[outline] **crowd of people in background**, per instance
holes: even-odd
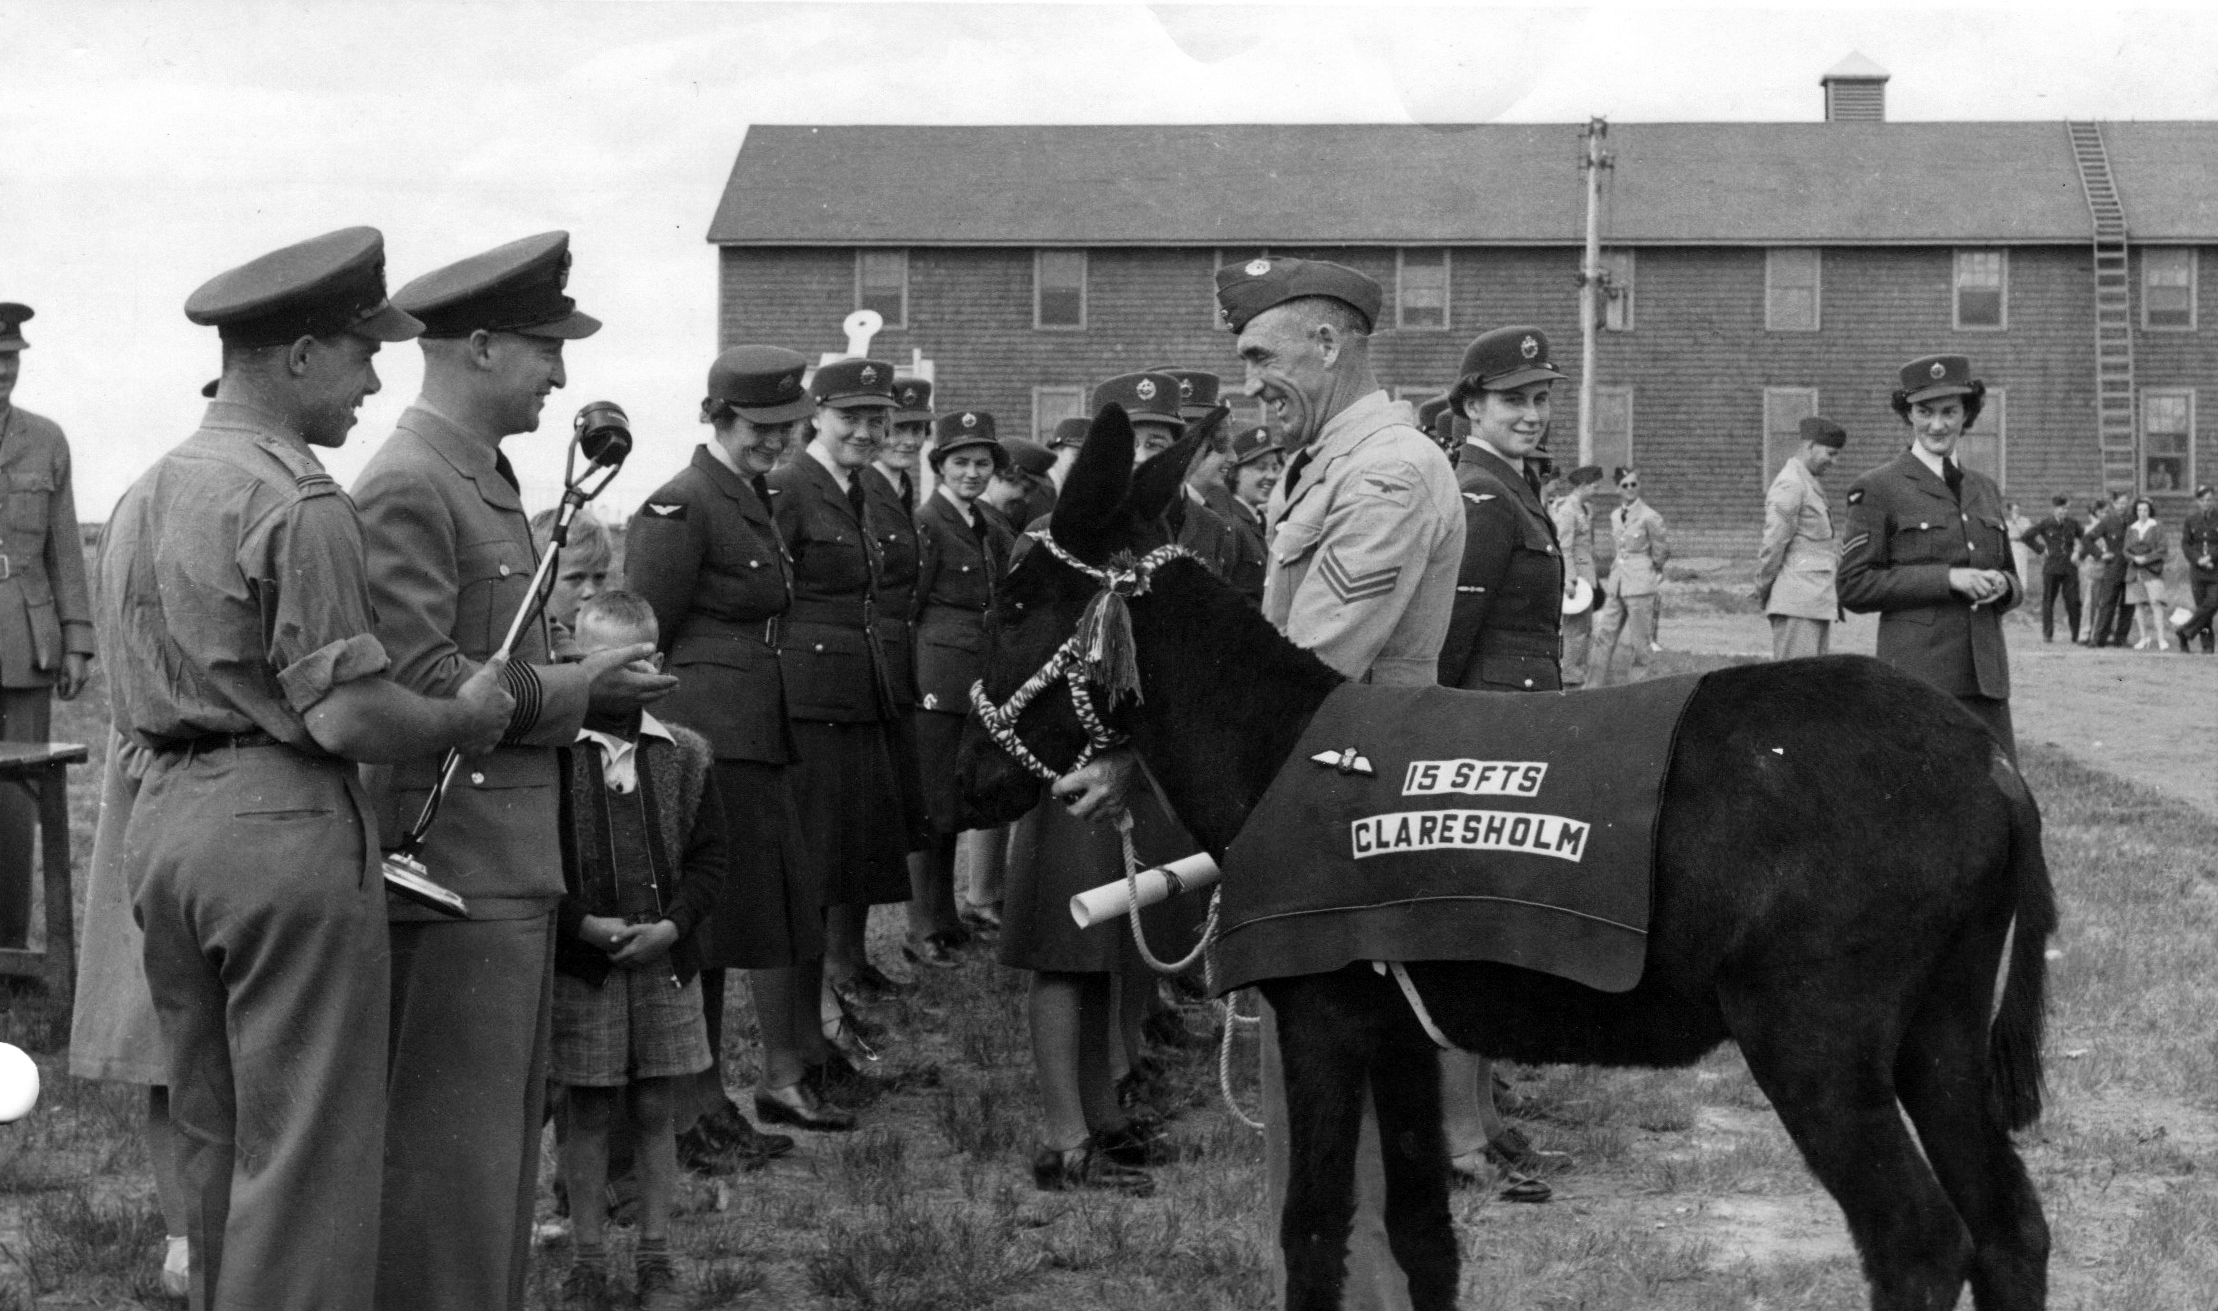
[[[2088,500],[2081,515],[2073,515],[2069,496],[2053,496],[2048,517],[2026,522],[2011,505],[2013,538],[2031,558],[2020,571],[2030,589],[2036,576],[2032,560],[2038,561],[2043,641],[2055,641],[2058,608],[2063,610],[2066,639],[2088,647],[2130,647],[2139,650],[2214,653],[2213,616],[2218,613],[2218,491],[2206,483],[2195,490],[2194,504],[2174,535],[2160,519],[2154,499],[2121,491]],[[2174,558],[2174,542],[2186,573],[2187,592],[2167,592],[2166,573]]]

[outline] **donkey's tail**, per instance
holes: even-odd
[[[2011,1130],[2023,1129],[2040,1117],[2043,1096],[2041,1051],[2045,1014],[2046,945],[2058,922],[2056,899],[2042,847],[2040,811],[2023,778],[1998,748],[1992,774],[2011,807],[2009,858],[2016,896],[2006,983],[1991,1026],[1989,1051],[1990,1095],[1995,1112]]]

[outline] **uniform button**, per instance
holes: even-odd
[[[1917,525],[1919,529],[1924,530],[1929,528],[1930,524],[1926,522],[1921,522]]]
[[[1533,681],[1531,678],[1527,678],[1523,681],[1523,685],[1527,688],[1531,688],[1533,685]]]
[[[759,560],[750,560],[748,563],[750,568],[760,568],[761,566]]]
[[[511,567],[506,564],[501,564],[498,568],[499,575],[504,578],[510,576],[511,572]]]
[[[825,649],[823,644],[819,643],[813,645],[813,651],[817,653],[822,653]]]
[[[485,782],[485,775],[481,772],[473,772],[471,776],[471,782],[475,785],[482,786]]]
[[[959,571],[967,573],[971,570],[971,566],[964,565],[959,567]]]

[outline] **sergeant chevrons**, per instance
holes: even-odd
[[[1440,646],[1447,631],[1466,531],[1454,476],[1439,448],[1407,422],[1407,410],[1380,390],[1363,397],[1329,420],[1314,441],[1291,459],[1287,476],[1275,487],[1266,516],[1270,551],[1263,610],[1274,626],[1344,675],[1384,683],[1423,685],[1435,683]]]
[[[1768,591],[1764,613],[1830,622],[1839,615],[1835,586],[1836,562],[1830,512],[1823,489],[1799,457],[1786,460],[1767,492],[1764,533],[1758,556],[1757,583]]]
[[[688,466],[646,500],[626,531],[625,585],[646,600],[656,613],[661,643],[680,682],[658,709],[660,718],[696,729],[708,738],[717,759],[783,764],[793,759],[786,695],[778,652],[781,626],[792,596],[791,565],[771,513],[752,485],[705,446],[696,447]]]
[[[2021,599],[2000,492],[1990,478],[1965,468],[1960,505],[1943,480],[1909,451],[1854,481],[1847,496],[1849,521],[1837,578],[1841,602],[1850,611],[1881,614],[1876,656],[1956,696],[2008,700],[2009,676],[2000,616]],[[1950,568],[2000,570],[2011,579],[2002,600],[1976,608],[1948,585]]]
[[[0,409],[0,482],[7,494],[4,520],[0,525],[0,667],[0,687],[50,687],[66,653],[94,655],[94,626],[73,494],[71,454],[61,428],[52,421],[11,405]]]
[[[1563,566],[1553,524],[1521,472],[1493,451],[1468,442],[1454,473],[1462,498],[1466,531],[1452,614],[1439,659],[1439,681],[1447,686],[1518,691],[1557,690],[1561,685],[1559,658]]]

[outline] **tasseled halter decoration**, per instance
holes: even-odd
[[[1128,599],[1148,593],[1155,570],[1174,558],[1200,558],[1177,544],[1162,546],[1137,560],[1124,551],[1099,568],[1083,563],[1057,543],[1046,528],[1028,534],[1058,560],[1094,580],[1102,589],[1089,601],[1071,635],[1045,666],[1028,679],[1004,705],[994,706],[986,696],[982,680],[972,687],[972,704],[993,741],[1036,776],[1048,782],[1087,763],[1102,750],[1118,744],[1123,739],[1108,728],[1094,704],[1089,688],[1103,692],[1112,711],[1120,698],[1142,699]],[[1068,680],[1073,706],[1090,739],[1074,763],[1061,772],[1049,768],[1016,736],[1015,721],[1036,696],[1059,679]]]

